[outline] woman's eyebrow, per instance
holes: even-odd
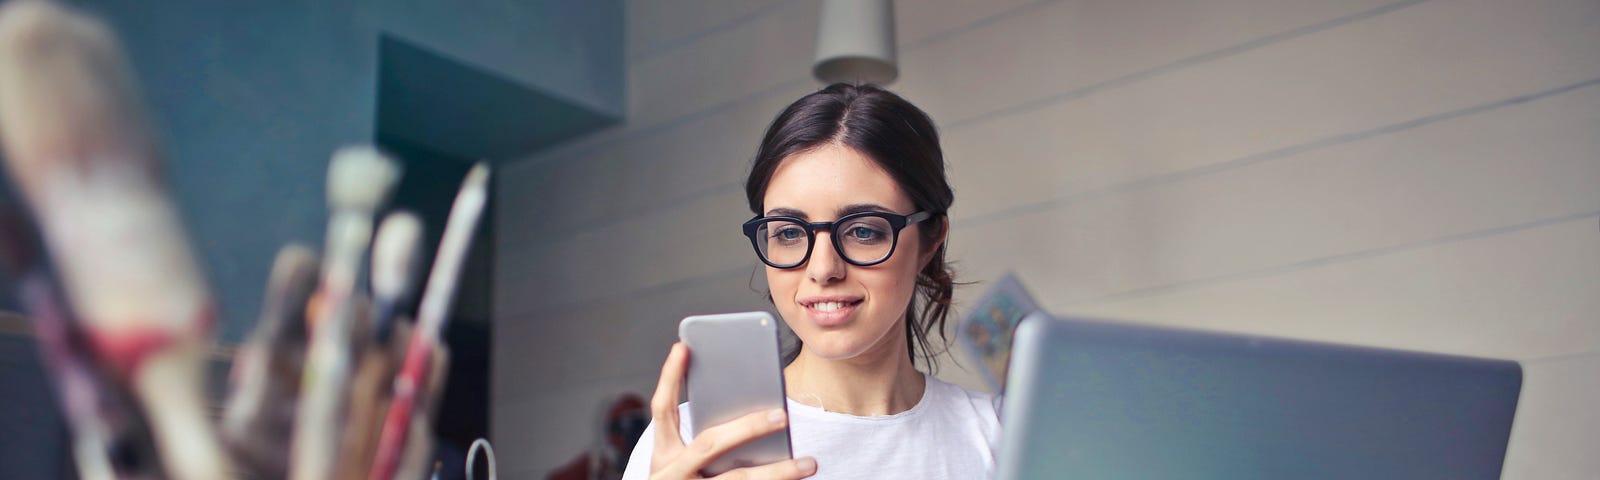
[[[803,219],[808,219],[808,216],[802,211],[796,209],[779,207],[781,208],[774,208],[766,212],[765,216],[782,216],[793,217]]]
[[[857,213],[868,212],[873,212],[894,213],[893,210],[881,205],[875,204],[865,203],[863,204],[855,204],[843,206],[837,210],[837,216],[843,216]],[[799,218],[805,220],[809,220],[808,215],[803,211],[791,208],[780,207],[768,210],[764,216],[782,216]]]
[[[869,212],[895,213],[890,208],[875,204],[852,204],[840,208],[837,213],[840,216],[848,215],[858,213]]]

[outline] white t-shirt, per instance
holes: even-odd
[[[787,404],[790,420],[791,447],[796,457],[814,456],[819,466],[813,479],[870,479],[901,478],[966,480],[994,478],[1000,431],[996,396],[970,391],[927,375],[925,391],[919,403],[907,411],[887,416],[863,417],[828,411],[788,400]],[[630,456],[624,480],[646,480],[649,475],[655,425],[652,421]],[[679,406],[680,434],[686,444],[691,440],[689,414],[685,404]]]

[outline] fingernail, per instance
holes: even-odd
[[[775,425],[783,425],[786,416],[784,410],[774,410],[769,413],[767,417],[769,421]]]
[[[807,475],[815,474],[817,467],[816,461],[810,457],[802,457],[804,458],[797,459],[795,463],[802,474]]]

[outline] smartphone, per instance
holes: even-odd
[[[760,311],[686,317],[680,322],[679,339],[690,349],[687,383],[691,433],[697,437],[705,430],[753,412],[781,409],[787,411],[777,323],[770,314]],[[715,476],[732,469],[768,464],[792,458],[789,430],[785,429],[759,438],[727,452],[707,465],[702,472],[705,476]]]

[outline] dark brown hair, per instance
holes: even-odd
[[[746,185],[749,207],[758,216],[763,210],[762,200],[773,174],[784,159],[830,144],[841,144],[862,153],[885,171],[911,199],[917,209],[933,212],[934,217],[920,226],[924,248],[937,240],[955,196],[945,177],[945,165],[934,123],[926,113],[899,96],[875,85],[855,85],[839,83],[800,98],[780,113],[767,129],[753,163]],[[908,350],[913,362],[920,356],[932,371],[936,367],[934,358],[949,343],[944,331],[955,283],[953,273],[945,261],[947,238],[928,264],[916,275],[916,291],[904,315]],[[940,351],[932,350],[929,335],[936,330],[940,336]],[[797,348],[786,354],[786,362],[799,352]]]

